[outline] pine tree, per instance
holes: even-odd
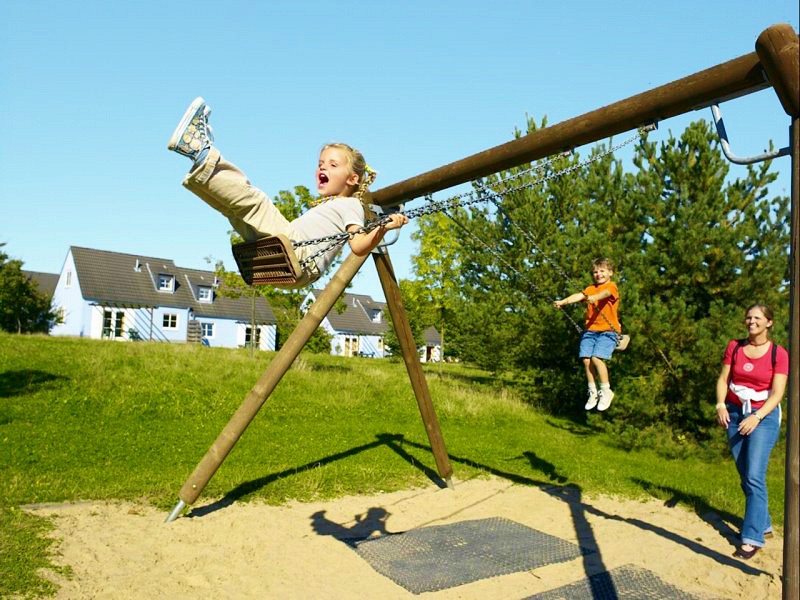
[[[621,314],[624,330],[633,336],[632,350],[611,360],[611,377],[618,394],[604,426],[615,427],[633,444],[663,424],[701,437],[709,426],[714,399],[713,386],[726,340],[743,335],[741,325],[745,307],[754,302],[766,302],[776,311],[776,340],[784,342],[788,315],[788,198],[769,196],[769,186],[776,178],[768,163],[748,167],[745,174],[732,180],[715,134],[704,120],[656,144],[643,137],[635,148],[632,172],[626,172],[620,160],[609,154],[564,176],[542,183],[541,178],[580,162],[579,153],[539,162],[540,170],[524,174],[511,185],[524,189],[502,195],[496,204],[464,210],[462,223],[472,236],[461,234],[458,255],[446,258],[461,269],[448,277],[462,283],[456,295],[458,306],[451,321],[451,338],[464,357],[496,372],[513,371],[518,381],[529,383],[528,400],[558,412],[582,413],[583,370],[577,359],[577,332],[567,316],[582,325],[583,305],[565,307],[566,315],[558,315],[550,300],[580,290],[591,282],[588,272],[593,258],[607,256],[617,264],[615,279],[621,290]],[[523,172],[524,166],[476,182],[476,188],[505,192],[508,177]],[[603,152],[608,144],[600,144],[590,150],[590,157]],[[529,132],[538,126],[530,119]]]

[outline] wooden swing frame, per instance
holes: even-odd
[[[367,201],[382,207],[389,207],[494,173],[634,129],[643,124],[655,122],[768,88],[773,87],[784,110],[790,118],[791,174],[790,322],[789,351],[795,358],[800,352],[800,331],[798,320],[798,296],[800,213],[800,48],[797,34],[789,24],[770,26],[759,35],[754,52],[550,127],[540,129],[514,140],[376,191]],[[368,258],[350,254],[301,321],[181,488],[179,502],[167,519],[174,520],[186,506],[194,502],[346,287]],[[452,470],[393,269],[387,251],[382,249],[372,254],[399,342],[401,352],[428,436],[439,476],[451,486]],[[787,431],[784,538],[783,599],[797,600],[800,569],[800,503],[798,496],[800,405],[798,360],[790,364]]]

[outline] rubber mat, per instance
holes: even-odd
[[[608,571],[593,575],[583,580],[528,597],[524,600],[662,600],[666,599],[675,600],[701,600],[701,597],[689,594],[665,582],[649,570],[631,565],[625,565]]]
[[[592,551],[504,518],[489,518],[422,528],[399,534],[387,535],[351,543],[356,551],[377,571],[414,594],[445,589],[486,578],[532,569],[549,564],[572,560]]]

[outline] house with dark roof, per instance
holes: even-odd
[[[217,293],[217,281],[214,272],[180,267],[168,259],[106,251],[72,246],[69,250],[53,294],[53,303],[62,320],[52,328],[51,334],[120,340],[155,340],[173,342],[199,341],[210,346],[237,347],[250,345],[251,341],[263,350],[275,350],[276,320],[267,300],[258,297],[254,308],[251,298],[228,298]],[[254,333],[251,324],[254,309],[256,325]]]
[[[331,354],[343,356],[360,356],[378,358],[386,357],[391,351],[384,345],[384,336],[389,326],[385,317],[387,304],[373,300],[369,295],[345,293],[343,297],[345,308],[341,313],[334,305],[320,325],[332,336],[331,345]],[[425,345],[419,349],[421,362],[435,362],[440,360],[441,340],[438,331],[433,327],[428,327],[424,333]],[[304,300],[304,306],[309,306],[319,295],[321,290],[312,290]]]
[[[38,290],[47,298],[52,298],[54,292],[58,281],[59,275],[55,273],[48,273],[32,271],[22,270],[22,274],[35,284]]]
[[[437,329],[433,326],[430,326],[423,331],[424,346],[420,350],[420,358],[422,362],[439,362],[441,359],[441,336]]]
[[[385,304],[374,300],[369,295],[344,293],[344,309],[341,313],[335,304],[323,320],[320,326],[332,336],[331,345],[331,354],[341,356],[362,356],[380,358],[385,355],[384,334],[388,326],[384,318]],[[307,307],[319,296],[321,290],[312,289],[304,300],[303,305]]]

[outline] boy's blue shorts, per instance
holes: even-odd
[[[579,358],[589,358],[594,356],[604,360],[610,359],[617,344],[617,334],[612,331],[584,331],[581,336],[579,351]]]

